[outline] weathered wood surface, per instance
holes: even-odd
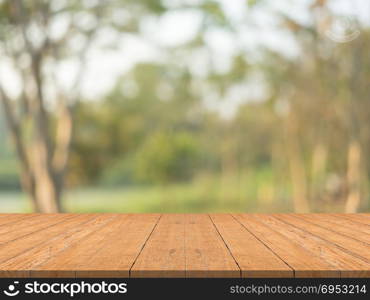
[[[364,214],[162,214],[0,214],[0,277],[366,277],[370,278],[370,214]]]

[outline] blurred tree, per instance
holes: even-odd
[[[284,120],[285,144],[281,149],[286,149],[290,166],[295,210],[302,212],[321,205],[325,198],[324,189],[331,175],[340,178],[333,201],[345,202],[343,208],[347,212],[357,212],[361,205],[361,199],[367,199],[368,166],[369,162],[363,152],[369,148],[369,115],[368,88],[369,84],[365,80],[370,69],[370,61],[365,53],[369,46],[370,33],[363,29],[359,38],[346,44],[339,44],[320,33],[316,23],[300,24],[288,17],[284,17],[284,25],[294,38],[300,51],[300,55],[296,57],[288,57],[281,53],[266,52],[262,67],[270,87],[271,97],[277,107],[285,106]],[[314,1],[312,8],[312,19],[318,22],[323,10],[330,14],[325,1]],[[333,14],[331,20],[336,20]],[[334,152],[334,156],[327,154]]]
[[[71,170],[69,180],[71,184],[91,183],[99,181],[105,169],[117,164],[130,166],[122,161],[134,157],[136,151],[141,151],[142,145],[152,134],[171,131],[175,135],[180,132],[197,130],[194,108],[198,103],[195,96],[190,87],[190,78],[186,69],[180,69],[172,64],[164,65],[157,63],[143,63],[138,65],[122,77],[105,100],[97,103],[80,103],[76,111],[76,121],[75,136],[72,149],[70,166]]]
[[[239,200],[243,204],[256,197],[275,200],[275,208],[282,203],[296,212],[321,211],[336,208],[354,213],[367,204],[370,161],[366,155],[370,149],[369,61],[370,32],[363,27],[359,37],[347,44],[338,44],[323,34],[321,27],[328,29],[335,18],[324,0],[309,1],[306,6],[310,22],[271,12],[272,6],[263,0],[245,1],[247,15],[232,18],[233,12],[226,13],[223,2],[210,0],[192,1],[138,1],[131,0],[81,1],[0,1],[1,40],[0,45],[5,64],[10,61],[21,80],[22,93],[16,96],[7,89],[7,80],[1,81],[1,97],[21,161],[23,185],[33,198],[36,210],[53,211],[60,208],[60,196],[64,177],[71,186],[102,183],[125,184],[149,183],[163,185],[197,179],[201,182],[216,182],[216,187],[209,199]],[[113,29],[117,32],[113,45],[121,33],[138,31],[141,20],[147,16],[157,15],[168,10],[201,15],[200,25],[192,40],[174,45],[168,45],[146,36],[147,40],[157,44],[160,54],[157,61],[137,64],[120,78],[110,93],[97,101],[80,101],[80,84],[84,74],[86,54],[98,37]],[[245,38],[252,29],[254,12],[258,18],[266,13],[284,38],[288,36],[297,48],[297,54],[292,54],[287,47],[274,51],[268,45],[265,49],[256,47]],[[81,68],[71,88],[62,88],[53,74],[61,63],[73,59]],[[69,25],[55,37],[51,28],[60,22]],[[150,17],[150,24],[162,23],[159,17]],[[64,176],[68,158],[70,172]]]
[[[140,180],[163,184],[167,184],[173,182],[185,181],[191,179],[196,170],[198,153],[198,148],[199,148],[193,135],[186,133],[171,133],[159,132],[150,136],[137,153],[135,158],[137,175]]]
[[[107,0],[98,1],[56,0],[0,0],[0,49],[3,63],[7,63],[20,81],[20,93],[12,93],[6,86],[6,82],[2,81],[0,87],[0,97],[7,119],[8,126],[13,138],[21,167],[21,179],[24,190],[30,195],[35,212],[56,212],[61,210],[61,196],[66,168],[69,156],[72,137],[74,108],[81,95],[81,81],[85,74],[87,54],[98,35],[104,34],[104,30],[108,28],[115,30],[117,34],[136,31],[143,15],[163,13],[164,9],[159,1]],[[67,88],[62,88],[57,75],[60,63],[72,60],[78,68],[72,84]],[[121,14],[121,18],[113,17]]]

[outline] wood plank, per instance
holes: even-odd
[[[154,230],[137,259],[131,270],[130,277],[185,277],[185,216],[182,214],[168,214],[162,216]]]
[[[210,214],[189,214],[148,215],[130,214],[0,214],[0,277],[178,277],[283,277],[287,276],[304,277],[370,277],[369,214],[273,214],[269,215],[255,214]]]
[[[83,242],[69,248],[62,252],[57,256],[40,265],[35,269],[31,271],[31,276],[36,277],[118,277],[129,277],[129,271],[158,220],[160,215],[156,214],[144,215],[131,215],[121,214],[112,222],[88,236]]]
[[[85,237],[99,229],[116,218],[118,214],[95,214],[93,215],[86,215],[77,226],[72,227],[49,239],[44,240],[43,242],[33,248],[14,257],[0,264],[0,273],[2,277],[17,277],[30,276],[30,271],[69,247],[81,241]]]
[[[128,215],[121,215],[116,218],[110,223],[87,236],[82,242],[72,246],[59,253],[58,256],[49,258],[49,259],[33,268],[30,272],[30,277],[76,277],[76,271],[80,268],[87,268],[89,265],[90,257],[101,248],[105,246],[104,239],[113,231],[127,221]]]
[[[65,219],[66,215],[68,218],[73,217],[73,215],[55,214],[39,214],[35,216],[37,217],[25,218],[20,219],[16,222],[13,222],[4,226],[0,227],[0,244],[4,244],[11,241],[21,238],[27,235],[38,231],[48,227],[52,225],[56,224]]]
[[[300,218],[316,225],[322,227],[326,229],[365,243],[370,244],[370,226],[368,229],[366,225],[355,224],[351,221],[346,219],[339,219],[335,217],[328,214],[300,214],[299,216]]]
[[[293,277],[294,275],[293,270],[260,241],[230,215],[220,214],[211,214],[210,216],[213,222],[226,244],[241,270],[242,274],[242,277],[265,277],[269,278],[274,277]]]
[[[185,242],[186,264],[186,277],[240,277],[240,270],[225,244],[216,229],[208,215],[203,215],[189,214],[185,216]]]
[[[331,264],[306,249],[301,245],[295,241],[286,237],[258,220],[258,215],[246,214],[234,214],[235,218],[253,234],[273,251],[277,255],[294,270],[295,277],[340,277],[340,272]]]
[[[60,219],[58,223],[54,223],[48,227],[44,228],[44,229],[27,235],[22,238],[0,245],[0,264],[35,247],[49,239],[53,237],[70,228],[77,226],[81,223],[81,219],[85,219],[87,216],[72,214],[63,214]],[[42,216],[39,217],[42,218]]]
[[[87,267],[81,268],[76,272],[76,277],[129,277],[129,273],[132,266],[137,258],[160,218],[160,214],[137,214],[133,215],[129,215],[128,221],[116,231],[112,231],[103,242],[106,246],[93,254]]]
[[[341,218],[344,216],[346,216],[346,214],[327,214],[330,218],[327,219],[334,220],[339,224],[344,219],[346,222],[348,228],[349,226],[356,232],[359,230],[368,234],[370,234],[370,217],[368,224],[365,223],[366,221],[362,223],[361,222],[357,222],[354,218],[350,216],[347,218]]]
[[[339,219],[343,219],[344,218],[351,221],[356,223],[360,223],[366,226],[370,226],[370,217],[368,217],[362,214],[332,214]]]
[[[370,246],[364,243],[348,237],[323,228],[300,218],[301,217],[291,214],[276,214],[275,217],[283,221],[306,231],[321,238],[334,244],[343,249],[347,252],[358,257],[359,258],[368,263],[370,262]]]
[[[309,234],[306,232],[293,226],[283,222],[271,215],[258,215],[259,220],[286,237],[295,241],[317,256],[322,258],[337,268],[340,272],[342,277],[370,277],[370,264],[358,258],[351,255],[330,243],[316,236]]]
[[[39,216],[39,214],[17,214],[13,213],[15,214],[0,214],[0,227],[4,226],[8,226],[9,224],[18,222],[21,220],[32,218]]]

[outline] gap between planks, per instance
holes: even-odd
[[[327,214],[327,219],[319,215],[274,214],[267,215],[251,214],[150,214],[114,214],[117,218],[90,230],[75,228],[87,223],[94,223],[94,219],[104,214],[85,214],[43,215],[0,215],[0,240],[4,240],[0,253],[0,275],[5,276],[20,275],[46,277],[54,276],[69,277],[351,277],[370,277],[369,235],[370,215],[341,215]],[[17,274],[17,267],[22,265],[22,259],[26,260],[27,254],[37,255],[40,264],[28,261],[31,270],[20,270]],[[15,230],[15,240],[10,234],[17,219],[21,221],[19,231]],[[52,246],[52,257],[47,257],[48,250],[47,245],[53,242],[59,242]],[[350,236],[351,230],[355,231],[358,225],[358,237]],[[331,228],[341,223],[343,219],[343,228]],[[90,253],[81,259],[78,254],[87,254],[83,251]],[[66,259],[65,264],[59,262],[59,257]],[[129,231],[133,233],[122,236],[124,230]],[[37,226],[37,231],[30,231],[33,225]],[[115,223],[111,230],[107,227]],[[45,219],[52,223],[44,223]],[[95,248],[94,242],[100,246]],[[5,267],[9,268],[9,275]]]

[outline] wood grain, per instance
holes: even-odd
[[[120,215],[114,220],[88,236],[81,242],[73,246],[68,248],[57,256],[40,265],[31,272],[31,276],[38,277],[120,277],[129,277],[129,271],[136,258],[158,220],[159,215]]]
[[[242,277],[293,277],[293,270],[264,244],[247,230],[230,215],[218,214],[211,214],[211,218],[216,227],[240,268],[242,273]]]
[[[370,215],[368,216],[367,216],[363,214],[332,214],[339,220],[340,220],[344,218],[348,220],[350,220],[355,223],[359,223],[365,225],[366,227],[370,226]]]
[[[363,277],[370,278],[370,214],[192,214],[0,214],[0,277]]]
[[[258,215],[246,215],[239,214],[235,215],[236,219],[266,245],[277,255],[289,265],[294,271],[295,277],[340,277],[340,272],[332,265],[325,260],[315,255],[303,247],[298,242],[288,238],[259,221]]]
[[[19,214],[13,213],[15,214],[1,214],[0,217],[0,226],[12,224],[10,223],[18,223],[22,220],[40,216],[37,214]]]
[[[181,214],[169,214],[162,216],[153,232],[131,270],[131,277],[185,277],[185,216]]]
[[[191,214],[185,216],[185,230],[186,276],[189,277],[240,277],[240,270],[231,254],[216,229],[208,215],[201,215]]]
[[[0,244],[3,243],[9,242],[36,232],[43,229],[59,223],[67,217],[73,217],[72,215],[54,214],[48,215],[43,215],[37,218],[33,217],[25,218],[22,219],[17,222],[12,222],[11,224],[7,224],[7,226],[0,226]]]
[[[336,267],[340,272],[341,277],[370,277],[370,265],[362,260],[344,251],[340,248],[336,247],[319,237],[309,234],[302,230],[283,222],[276,218],[270,215],[258,215],[259,220],[268,225],[272,229],[277,231],[286,237],[293,240],[309,251]]]
[[[322,218],[321,214],[303,214],[299,216],[301,219],[323,228],[359,241],[370,245],[370,228],[365,228],[368,226],[355,224],[351,221],[346,219],[342,220],[334,217],[330,215],[326,215],[325,218]],[[352,234],[356,231],[356,235]]]
[[[140,214],[136,215],[130,215],[127,220],[120,225],[116,230],[109,233],[107,235],[102,242],[103,247],[102,247],[91,256],[87,265],[81,264],[76,273],[76,277],[129,277],[129,273],[131,268],[152,232],[159,219],[160,215],[156,214]]]
[[[42,230],[36,231],[27,235],[24,235],[22,239],[11,240],[8,242],[0,245],[0,263],[3,263],[8,260],[30,250],[39,245],[43,243],[47,240],[59,234],[64,231],[79,225],[81,222],[81,218],[85,217],[80,215],[74,215],[64,214],[57,217],[53,216],[59,221],[57,222],[52,222],[52,224]],[[46,216],[40,216],[42,219]]]
[[[370,262],[370,247],[368,244],[332,231],[319,226],[305,220],[301,216],[297,215],[289,214],[283,215],[276,215],[276,217],[287,223],[304,230],[309,233],[319,237],[339,247],[352,255],[356,256],[364,261],[368,263]],[[353,236],[358,235],[354,231]]]
[[[48,239],[31,249],[18,255],[13,257],[0,265],[0,269],[4,277],[21,277],[25,276],[30,277],[31,270],[35,270],[38,266],[47,261],[69,247],[79,242],[89,234],[94,232],[118,216],[117,215],[105,214],[92,216],[88,215],[79,219],[81,221],[78,225],[64,231],[48,240]]]

